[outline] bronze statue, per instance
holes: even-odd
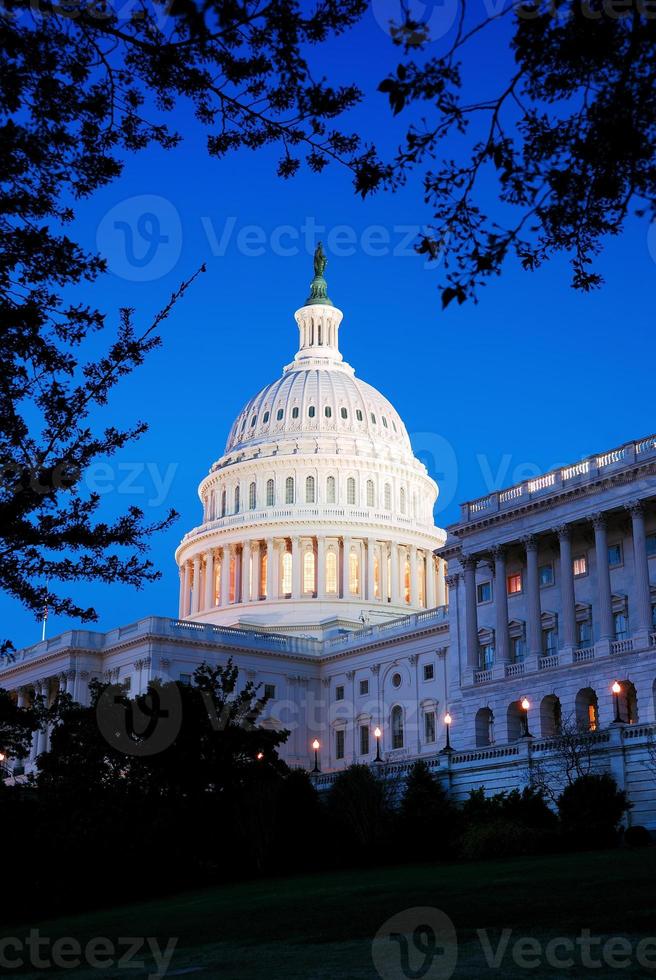
[[[323,277],[327,263],[327,259],[323,250],[322,243],[319,241],[314,254],[314,269],[315,277]]]

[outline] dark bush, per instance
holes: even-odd
[[[393,816],[391,801],[392,784],[375,774],[369,766],[355,764],[350,766],[336,778],[327,796],[326,807],[333,843],[333,852],[337,861],[357,864],[379,862],[384,855],[384,845],[390,841]]]
[[[642,848],[651,845],[651,835],[645,826],[640,825],[636,825],[627,828],[625,832],[623,840],[626,845],[633,848]]]
[[[578,849],[615,846],[618,841],[620,824],[624,815],[631,807],[625,792],[619,789],[614,779],[608,773],[583,775],[565,788],[558,801],[558,807],[563,833],[568,844]]]
[[[411,860],[427,860],[452,856],[458,816],[456,808],[451,804],[441,783],[430,771],[425,762],[419,760],[413,766],[406,780],[405,790],[398,812],[396,825],[399,853]]]
[[[511,857],[553,852],[558,847],[558,835],[555,829],[532,827],[522,823],[506,819],[497,819],[488,824],[473,824],[466,828],[462,836],[460,847],[461,856],[468,860],[474,860]]]

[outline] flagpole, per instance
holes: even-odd
[[[41,642],[45,641],[46,635],[46,626],[48,615],[48,596],[46,593],[42,623],[42,633]],[[46,580],[46,591],[48,588],[48,580]]]

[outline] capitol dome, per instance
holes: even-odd
[[[330,301],[324,276],[326,261],[320,246],[315,254],[315,274],[306,303],[295,314],[299,332],[299,350],[280,376],[247,402],[232,425],[222,457],[215,462],[199,487],[204,522],[186,535],[175,553],[180,570],[180,617],[205,622],[322,635],[444,603],[444,563],[432,553],[444,543],[446,533],[433,525],[433,510],[438,490],[423,464],[414,457],[406,427],[394,407],[378,390],[358,378],[339,352],[339,333],[343,315]]]

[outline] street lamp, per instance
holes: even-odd
[[[258,761],[262,761],[264,758],[264,753],[261,751],[259,751],[256,755],[256,760]]]
[[[524,737],[532,737],[529,729],[528,714],[531,706],[528,698],[524,697],[521,701],[521,707],[523,712],[523,716]]]
[[[375,762],[380,763],[383,761],[380,754],[380,741],[382,733],[380,728],[376,727],[374,731],[374,735],[376,740],[376,755]]]
[[[611,687],[614,701],[614,710],[615,714],[614,719],[614,723],[621,723],[622,721],[620,713],[620,696],[622,689],[619,682],[615,681]]]
[[[445,747],[443,751],[446,753],[450,753],[452,750],[450,740],[450,727],[452,723],[452,717],[448,711],[444,716],[444,720],[446,735],[446,743]]]
[[[313,773],[318,774],[320,770],[318,762],[318,752],[320,748],[320,744],[319,740],[315,738],[312,744],[312,747],[314,751],[314,767],[312,771]]]
[[[5,764],[7,757],[4,752],[0,752],[0,773],[4,773],[6,775],[0,777],[1,778],[7,778],[10,774],[10,770]]]

